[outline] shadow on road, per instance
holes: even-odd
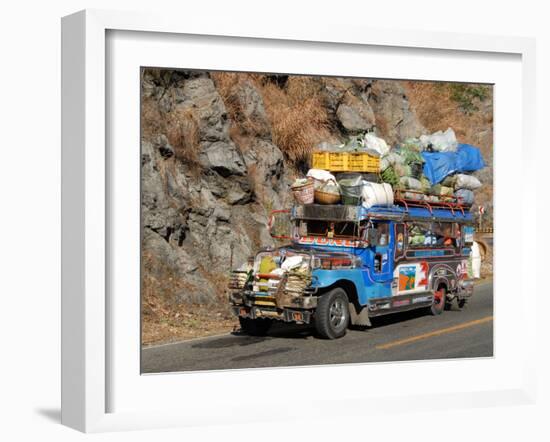
[[[236,362],[241,361],[246,361],[266,357],[273,356],[277,354],[286,353],[296,349],[295,348],[289,347],[283,347],[255,353],[253,354],[240,356],[232,358],[231,360]]]
[[[307,339],[317,336],[313,325],[301,325],[289,323],[275,322],[269,332],[266,336],[250,336],[239,330],[232,332],[230,336],[226,336],[204,342],[200,342],[192,345],[193,348],[208,349],[212,349],[227,348],[235,346],[241,347],[255,344],[276,338],[291,339]],[[372,326],[351,326],[350,329],[360,331],[367,331],[370,329],[376,329],[395,324],[400,322],[405,327],[410,326],[406,323],[430,315],[430,313],[424,309],[419,309],[399,313],[395,313],[378,317],[371,318]],[[444,311],[447,314],[460,313],[460,309],[453,305],[452,309]]]
[[[192,348],[209,349],[213,349],[226,348],[234,346],[244,346],[251,345],[271,339],[270,337],[262,337],[250,336],[242,334],[231,336],[224,336],[220,338],[194,344],[191,346]]]

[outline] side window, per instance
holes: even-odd
[[[407,224],[408,242],[408,247],[420,247],[424,248],[429,247],[447,248],[452,247],[457,248],[461,246],[461,230],[457,223],[433,221],[435,222],[415,222]]]
[[[432,223],[428,222],[414,222],[410,223],[407,223],[407,230],[408,246],[413,248],[418,247],[430,247],[436,245],[437,239],[432,230]]]
[[[433,222],[433,232],[436,238],[436,245],[444,247],[460,247],[460,228],[457,223],[443,222]]]

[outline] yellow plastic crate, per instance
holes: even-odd
[[[380,172],[380,159],[378,158],[363,152],[358,153],[342,152],[337,152],[317,151],[312,153],[312,168],[326,170],[334,172]]]

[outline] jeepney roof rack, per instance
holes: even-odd
[[[420,218],[444,218],[459,221],[471,221],[471,213],[463,206],[455,204],[446,201],[437,203],[403,199],[395,200],[395,206],[374,206],[370,208],[366,208],[360,205],[356,206],[346,205],[324,205],[316,204],[296,205],[291,212],[293,219],[326,221],[335,222],[359,222],[370,218],[387,219],[397,221],[403,221],[407,219]]]
[[[433,209],[449,209],[454,217],[455,211],[459,211],[465,217],[465,208],[468,212],[471,206],[464,203],[462,197],[448,196],[440,196],[438,201],[428,201],[424,200],[425,194],[418,191],[408,190],[406,191],[396,190],[394,194],[394,202],[399,205],[403,206],[408,211],[408,207],[419,207],[426,208],[433,216]],[[414,195],[418,198],[406,198],[405,195]]]

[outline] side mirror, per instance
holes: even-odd
[[[467,246],[471,246],[473,244],[474,240],[474,228],[471,226],[465,226],[463,229],[464,240],[464,244]]]
[[[290,210],[276,210],[271,212],[268,225],[269,231],[272,238],[277,239],[284,239],[288,240],[291,239],[291,229]]]

